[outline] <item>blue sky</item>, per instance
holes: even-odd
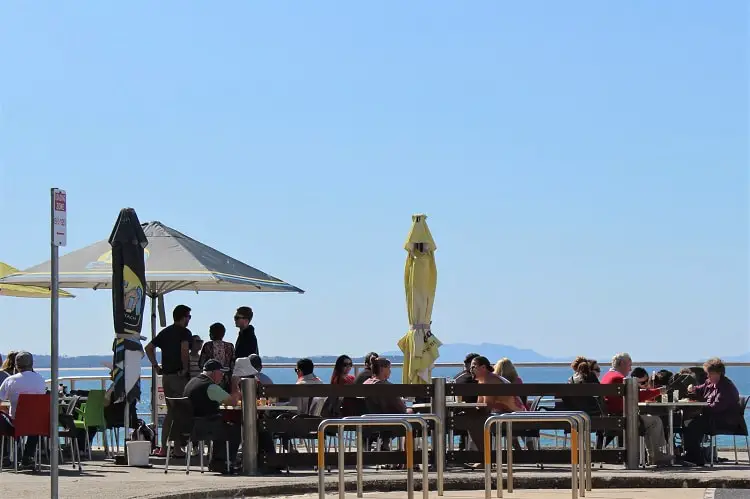
[[[404,241],[414,212],[425,212],[438,245],[438,284],[433,331],[443,342],[506,343],[552,356],[583,354],[603,356],[625,349],[642,360],[732,355],[748,351],[748,15],[746,2],[406,2],[131,2],[8,3],[3,7],[0,47],[0,208],[3,214],[0,260],[23,269],[49,258],[48,189],[55,185],[68,190],[68,252],[107,237],[120,208],[133,205],[142,220],[158,220],[307,291],[305,295],[204,294],[176,293],[166,296],[167,308],[183,302],[193,307],[193,331],[206,336],[209,323],[223,321],[234,338],[231,316],[238,305],[254,306],[262,354],[305,355],[391,349],[408,327],[403,296]],[[61,303],[61,351],[67,354],[106,353],[112,344],[110,293],[78,290],[79,298]],[[0,349],[21,348],[49,352],[48,302],[0,298]],[[119,177],[133,181],[127,188],[116,187]]]

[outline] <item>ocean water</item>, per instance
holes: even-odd
[[[571,369],[560,367],[530,368],[519,367],[518,372],[526,383],[565,383],[571,374]],[[750,395],[750,367],[727,367],[727,375],[736,385],[741,395]],[[64,379],[67,377],[93,376],[104,377],[109,375],[108,368],[94,369],[61,369],[59,375],[62,383],[71,389],[71,382]],[[292,367],[287,368],[265,368],[263,372],[270,376],[276,384],[294,384],[297,377]],[[150,391],[151,383],[150,378],[142,381],[142,400],[138,403],[137,410],[141,418],[148,422],[151,420],[150,413],[151,408],[150,399],[147,395]],[[99,389],[103,386],[101,380],[76,380],[75,389]],[[457,374],[458,368],[436,368],[433,372],[433,376],[450,378]],[[325,383],[329,382],[332,371],[331,367],[316,369],[316,373]],[[400,382],[402,373],[400,368],[393,368],[391,379],[394,382]],[[732,444],[732,437],[719,437],[719,443],[723,446]],[[39,373],[49,380],[50,374],[49,369],[38,369]],[[142,374],[150,377],[151,368],[143,368]],[[746,412],[745,417],[750,426],[750,412]],[[107,379],[103,387],[108,387],[110,383]],[[743,445],[745,440],[740,439],[738,444]],[[659,370],[659,368],[649,368],[649,370]]]

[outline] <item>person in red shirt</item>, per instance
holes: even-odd
[[[355,378],[350,374],[353,364],[352,359],[347,355],[341,355],[336,360],[330,382],[332,384],[354,384]]]
[[[666,444],[662,420],[657,416],[643,414],[639,416],[641,424],[645,431],[646,445],[651,463],[660,467],[670,465],[671,459],[665,452]],[[632,371],[632,359],[628,353],[618,353],[613,357],[610,370],[601,377],[600,384],[624,384],[625,377]],[[623,413],[623,398],[608,396],[604,398],[608,414],[615,415]],[[639,401],[649,401],[662,393],[660,389],[646,389],[639,390]]]

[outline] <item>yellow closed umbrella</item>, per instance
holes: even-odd
[[[404,355],[404,368],[402,374],[402,384],[426,384],[430,382],[430,372],[435,361],[439,356],[438,348],[443,344],[431,334],[431,319],[436,290],[437,273],[434,253],[436,246],[426,222],[427,215],[422,214],[412,215],[412,226],[404,248],[408,252],[405,267],[405,287],[407,311],[410,327],[406,335],[399,340],[398,346]]]
[[[37,286],[32,286],[13,284],[4,284],[0,281],[0,296],[7,296],[27,298],[50,298],[51,294],[50,289]],[[20,272],[19,270],[0,261],[0,279],[9,275]],[[60,289],[59,296],[71,298],[75,296]]]

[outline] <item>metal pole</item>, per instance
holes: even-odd
[[[151,375],[151,412],[152,422],[154,426],[155,437],[155,441],[159,443],[159,428],[158,405],[158,398],[157,375],[156,371],[152,366]],[[156,335],[157,323],[157,297],[155,289],[152,289],[150,296],[151,298],[151,340],[153,341]]]
[[[59,292],[59,260],[58,247],[55,243],[55,188],[51,192],[50,214],[51,236],[51,343],[51,370],[50,445],[50,477],[51,499],[58,499],[59,435],[58,431],[59,417],[59,391],[59,378],[58,374],[59,368],[58,358],[59,354],[59,310],[58,306]]]
[[[433,386],[433,394],[431,407],[434,414],[439,418],[439,422],[435,427],[435,433],[433,436],[433,450],[435,455],[435,459],[437,472],[437,480],[438,496],[443,496],[444,492],[443,479],[445,454],[445,427],[444,422],[447,421],[446,416],[446,382],[445,378],[432,378]]]
[[[359,498],[363,497],[363,430],[361,426],[357,426],[356,440],[357,454],[357,497]]]
[[[502,461],[503,463],[502,454],[502,424],[498,424],[496,427],[496,467],[497,497],[500,498],[502,497]]]
[[[423,431],[422,438],[422,459],[423,491],[423,499],[429,499],[429,452],[428,433],[429,427],[426,422],[422,430]],[[439,456],[437,458],[439,461]]]
[[[624,414],[626,421],[625,441],[626,451],[626,465],[627,469],[637,469],[639,458],[639,415],[638,410],[639,390],[637,382],[634,378],[627,378],[625,381],[625,393]]]
[[[346,494],[345,487],[345,458],[344,451],[345,453],[344,436],[344,426],[339,426],[338,431],[338,470],[339,488],[338,486],[339,494],[339,499],[345,499]]]
[[[317,433],[318,439],[317,456],[318,478],[318,491],[319,499],[325,499],[325,456],[325,424],[321,422]]]
[[[505,446],[507,450],[507,461],[508,465],[507,474],[507,489],[509,493],[513,493],[513,439],[512,420],[506,421],[507,427],[507,432],[506,437],[507,445]],[[499,429],[502,430],[502,425],[499,425]]]
[[[243,450],[242,454],[244,475],[252,475],[257,474],[258,466],[258,430],[257,407],[256,403],[257,395],[257,389],[256,380],[253,376],[242,380],[242,396],[243,440],[242,444]]]

